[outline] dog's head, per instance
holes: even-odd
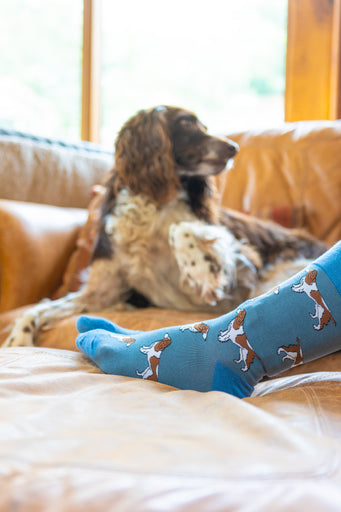
[[[229,140],[209,135],[206,128],[191,111],[167,107],[166,115],[168,122],[173,148],[173,154],[176,170],[180,175],[193,176],[209,176],[217,174],[224,170],[228,161],[234,157],[238,148],[237,144]]]
[[[315,270],[310,270],[306,275],[305,280],[308,285],[310,285],[316,282],[317,271]]]
[[[122,184],[130,189],[134,194],[143,193],[150,197],[156,204],[160,205],[174,198],[182,186],[182,181],[194,178],[206,179],[223,171],[228,161],[234,157],[238,149],[238,145],[229,140],[209,135],[205,127],[192,112],[180,108],[167,106],[160,106],[152,109],[140,111],[125,123],[118,135],[115,147],[115,167]]]
[[[238,310],[237,315],[234,320],[233,326],[235,329],[239,329],[243,325],[246,314],[246,311],[242,309],[243,310]]]

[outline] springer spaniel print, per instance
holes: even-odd
[[[154,342],[149,346],[144,346],[140,348],[140,351],[148,356],[148,365],[145,370],[141,372],[136,369],[136,374],[144,379],[155,381],[158,381],[158,369],[161,355],[165,348],[171,344],[171,340],[167,333],[162,340]]]
[[[304,293],[314,302],[315,306],[315,310],[314,314],[310,313],[311,319],[317,319],[318,323],[313,325],[315,330],[321,330],[325,326],[331,321],[336,325],[335,321],[330,311],[317,286],[316,278],[317,276],[317,270],[311,270],[302,278],[298,284],[292,286],[292,291],[299,293]]]
[[[120,340],[125,343],[126,343],[127,348],[128,347],[136,341],[136,339],[131,337],[132,336],[126,335],[128,336],[120,336]],[[113,337],[116,337],[117,339],[117,335]]]
[[[243,362],[244,366],[240,369],[244,372],[248,371],[250,366],[253,362],[255,358],[259,358],[251,346],[246,336],[244,329],[244,321],[246,314],[246,310],[239,310],[236,317],[229,323],[228,328],[224,331],[220,331],[220,334],[218,336],[218,340],[223,343],[230,341],[239,347],[240,359],[233,361],[237,364]]]
[[[203,339],[206,340],[209,329],[209,326],[203,322],[197,322],[199,323],[195,323],[182,326],[181,325],[180,329],[183,333],[185,330],[189,330],[190,332],[203,334],[202,335]]]
[[[300,344],[299,338],[296,338],[296,344],[291,344],[287,346],[282,345],[284,346],[279,347],[277,353],[279,354],[284,353],[284,356],[282,356],[282,362],[283,362],[288,359],[292,361],[293,362],[292,366],[296,366],[302,364],[303,362],[303,356]]]

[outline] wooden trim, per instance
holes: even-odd
[[[332,44],[332,30],[334,18],[334,6],[332,0],[288,0],[288,28],[286,74],[285,109],[285,121],[295,121],[309,119],[328,119],[330,115],[331,95]]]
[[[333,13],[332,38],[331,59],[331,87],[330,96],[331,94],[330,103],[330,119],[341,119],[341,0],[334,0]]]
[[[101,98],[100,94],[101,72],[101,0],[83,0],[83,47],[82,70],[82,105],[81,128],[81,139],[99,143],[100,139],[100,116]]]
[[[288,27],[286,69],[285,114],[285,121],[295,121],[309,119],[336,119],[341,118],[341,0],[288,0]],[[101,80],[101,0],[83,0],[83,47],[81,139],[96,142],[100,142]]]

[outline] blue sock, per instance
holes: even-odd
[[[101,329],[109,331],[113,333],[118,332],[121,334],[129,334],[141,332],[141,331],[134,330],[128,329],[121,327],[117,324],[106,319],[101,317],[93,317],[84,315],[77,318],[77,330],[81,333],[96,329]]]
[[[76,339],[78,348],[94,361],[104,372],[157,381],[179,388],[201,391],[217,390],[224,391],[239,397],[250,396],[253,386],[265,376],[274,376],[294,366],[323,356],[341,349],[341,241],[305,269],[264,295],[247,301],[233,311],[214,319],[188,325],[164,328],[152,331],[130,331],[108,321],[83,316],[78,319],[77,326],[81,332]]]

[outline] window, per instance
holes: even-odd
[[[82,0],[8,0],[4,0],[1,5],[0,28],[0,44],[2,50],[0,54],[0,126],[42,135],[73,139],[79,139],[80,125],[81,73],[82,43]]]
[[[211,131],[222,132],[274,125],[284,120],[284,101],[287,120],[340,118],[341,109],[341,0],[213,0],[206,2],[199,0],[124,0],[11,0],[3,0],[0,21],[0,126],[55,137],[73,139],[83,138],[102,142],[111,147],[117,131],[127,118],[140,109],[162,103],[176,104],[194,110]],[[83,35],[85,44],[82,61]],[[87,21],[83,25],[83,12]]]
[[[111,145],[116,132],[125,120],[137,110],[160,104],[178,105],[195,111],[213,132],[223,132],[245,128],[271,126],[284,120],[285,55],[287,2],[268,0],[212,0],[205,2],[194,0],[173,0],[167,3],[156,0],[127,0],[123,2],[103,1],[103,51],[101,140]]]

